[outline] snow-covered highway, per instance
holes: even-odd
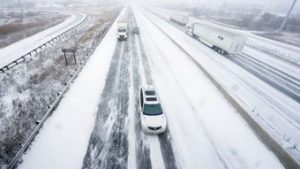
[[[114,168],[173,169],[180,168],[197,169],[201,168],[210,169],[232,169],[236,168],[251,169],[278,169],[289,167],[283,160],[288,155],[292,156],[296,161],[300,159],[299,152],[300,135],[299,130],[300,126],[299,103],[270,86],[263,81],[223,56],[216,53],[152,13],[137,6],[129,6],[124,8],[120,15],[127,14],[129,23],[129,33],[127,41],[118,41],[116,33],[117,29],[117,20],[111,27],[93,54],[56,109],[46,122],[25,154],[18,168],[23,169],[34,169],[43,168],[47,169],[102,168]],[[148,135],[143,132],[140,124],[139,103],[139,87],[148,84],[152,84],[156,86],[161,101],[168,120],[168,128],[165,133],[158,135]],[[262,135],[267,134],[280,146],[285,147],[286,154],[278,155],[278,147],[272,148]],[[216,83],[221,84],[221,87],[247,111],[245,115],[227,98]],[[265,133],[259,130],[255,130],[246,117],[251,118]],[[139,35],[132,33],[133,25],[137,25],[141,31]]]
[[[236,127],[239,126],[245,126],[245,123],[232,107],[228,102],[224,101],[224,98],[213,85],[205,76],[195,64],[189,60],[188,56],[162,32],[158,29],[139,11],[137,15],[139,25],[144,32],[141,36],[143,40],[146,52],[152,63],[154,78],[158,89],[162,96],[162,101],[165,105],[169,122],[170,132],[174,142],[182,168],[256,168],[255,163],[261,160],[260,164],[268,168],[277,168],[275,161],[271,162],[274,158],[268,156],[263,147],[260,141],[254,141],[257,139],[253,132],[246,127]],[[256,153],[252,154],[247,148],[252,148],[257,146],[257,151],[265,152],[264,157],[256,156],[263,153]],[[229,153],[233,149],[235,155]],[[223,105],[218,108],[213,105]],[[155,23],[159,23],[156,19]],[[266,159],[262,160],[265,156]]]
[[[73,28],[82,22],[86,18],[85,14],[81,13],[67,12],[68,11],[64,12],[70,15],[70,17],[68,18],[63,22],[57,25],[38,33],[33,35],[29,37],[16,42],[6,47],[0,49],[0,68],[4,67],[20,58],[21,57],[31,52],[42,45],[43,45],[48,42],[70,29]]]
[[[269,136],[273,137],[279,145],[277,148],[284,149],[279,152],[286,151],[293,157],[295,161],[299,161],[299,122],[298,124],[299,116],[298,112],[299,108],[299,104],[292,99],[284,95],[280,92],[262,82],[261,80],[245,71],[224,57],[216,53],[188,36],[183,32],[152,14],[148,12],[144,11],[152,21],[154,23],[173,41],[183,49],[187,54],[191,56],[192,60],[198,64],[202,65],[206,71],[208,71],[211,76],[218,81],[233,98],[249,112],[247,114],[267,132]]]

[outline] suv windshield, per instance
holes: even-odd
[[[148,115],[158,115],[162,114],[162,109],[160,104],[146,104],[145,103],[144,108],[143,114]]]

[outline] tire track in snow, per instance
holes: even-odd
[[[127,140],[128,132],[128,128],[126,123],[128,115],[129,87],[129,69],[130,57],[128,57],[128,44],[126,46],[123,57],[121,62],[120,77],[118,86],[117,97],[117,111],[116,121],[113,126],[109,141],[110,144],[105,161],[107,161],[106,165],[101,165],[105,168],[127,168],[128,152],[128,138]],[[128,42],[123,42],[126,43]]]
[[[136,117],[135,119],[136,110],[135,106],[136,102],[136,90],[134,85],[133,72],[134,63],[133,65],[134,58],[133,53],[133,46],[131,38],[133,37],[129,36],[128,38],[129,44],[129,53],[128,53],[132,59],[131,58],[130,67],[130,78],[129,97],[128,114],[129,120],[128,118],[129,123],[128,136],[128,142],[131,144],[128,144],[128,165],[127,167],[131,169],[136,169],[137,167],[137,160],[136,162],[137,157],[136,153],[137,147],[136,148],[137,143],[136,139],[137,140],[135,129],[135,125]],[[129,29],[130,27],[130,20],[129,22]]]
[[[90,138],[90,140],[84,160],[82,168],[127,168],[128,143],[127,136],[127,127],[125,126],[126,122],[128,106],[128,62],[129,60],[126,54],[128,47],[126,43],[121,42],[116,45],[115,53],[114,53],[104,88],[99,105],[98,111],[94,128]]]
[[[133,35],[129,37],[129,40],[132,51],[132,68],[133,88],[135,92],[134,93],[134,125],[136,136],[136,156],[137,168],[142,169],[150,169],[152,168],[150,156],[150,150],[148,146],[144,141],[146,136],[145,135],[142,131],[140,123],[139,104],[138,97],[139,99],[139,88],[141,84],[141,77],[139,68],[140,62],[140,60],[138,56],[136,47],[135,42],[135,35]],[[132,31],[132,23],[131,21],[129,25],[131,29]]]
[[[200,118],[201,123],[199,123],[203,131],[207,137],[209,141],[214,148],[217,158],[218,158],[222,165],[225,169],[232,168],[233,168],[227,158],[222,151],[219,146],[216,145],[216,144],[209,134],[207,130],[203,125],[203,123],[201,119]],[[161,29],[155,24],[154,23],[149,17],[145,16],[149,21],[161,31]],[[188,103],[194,112],[196,112],[194,108],[194,106],[192,106],[190,101],[189,99],[185,99]],[[166,63],[164,64],[167,65],[168,65],[166,60],[163,58],[162,57],[162,62]],[[172,71],[173,78],[174,77],[176,80],[177,78]],[[179,82],[178,82],[175,84],[179,84]],[[171,70],[172,69],[168,68],[169,69]],[[183,92],[181,93],[186,93],[184,92]],[[184,97],[186,97],[185,94]],[[162,32],[164,33],[163,30]]]
[[[134,89],[136,91],[135,94],[135,127],[137,146],[136,152],[137,164],[137,168],[147,169],[151,169],[152,168],[151,164],[150,153],[149,145],[145,142],[145,138],[146,136],[142,131],[140,122],[139,105],[139,100],[138,102],[139,94],[138,96],[139,87],[141,84],[140,76],[139,70],[139,58],[134,55],[133,69]]]
[[[160,134],[158,137],[160,144],[162,154],[164,162],[165,168],[168,169],[177,169],[176,161],[173,148],[171,142],[171,138],[168,128],[165,133]],[[154,84],[151,74],[151,71],[148,59],[145,53],[144,49],[140,36],[136,39],[137,46],[140,51],[140,55],[143,61],[142,63],[144,68],[144,71],[146,76],[146,80],[148,84]]]
[[[157,169],[155,168],[163,169],[165,168],[164,161],[162,155],[161,149],[157,135],[151,135],[147,134],[142,131],[143,139],[143,140],[149,148],[150,152],[150,160],[152,168]],[[149,78],[146,77],[145,70],[140,53],[140,51],[139,46],[137,46],[139,50],[138,51],[138,56],[141,61],[139,65],[140,76],[141,80],[141,85],[152,84],[149,82]],[[141,128],[141,124],[139,124],[140,129]]]

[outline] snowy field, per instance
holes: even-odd
[[[33,35],[39,32],[54,26],[64,21],[68,16],[69,15],[64,15],[64,14],[57,11],[47,11],[35,9],[34,10],[30,10],[26,9],[24,12],[24,16],[23,20],[21,20],[20,15],[20,11],[18,11],[11,9],[7,9],[5,10],[1,10],[0,13],[0,48],[2,48],[8,45],[25,38]]]

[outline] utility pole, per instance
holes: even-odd
[[[286,25],[286,23],[291,12],[297,0],[294,0],[291,7],[290,8],[288,12],[281,25],[277,32],[279,33],[283,31],[283,30]]]
[[[23,24],[24,14],[24,13],[22,5],[21,0],[18,0],[19,5],[21,12],[21,21]]]

